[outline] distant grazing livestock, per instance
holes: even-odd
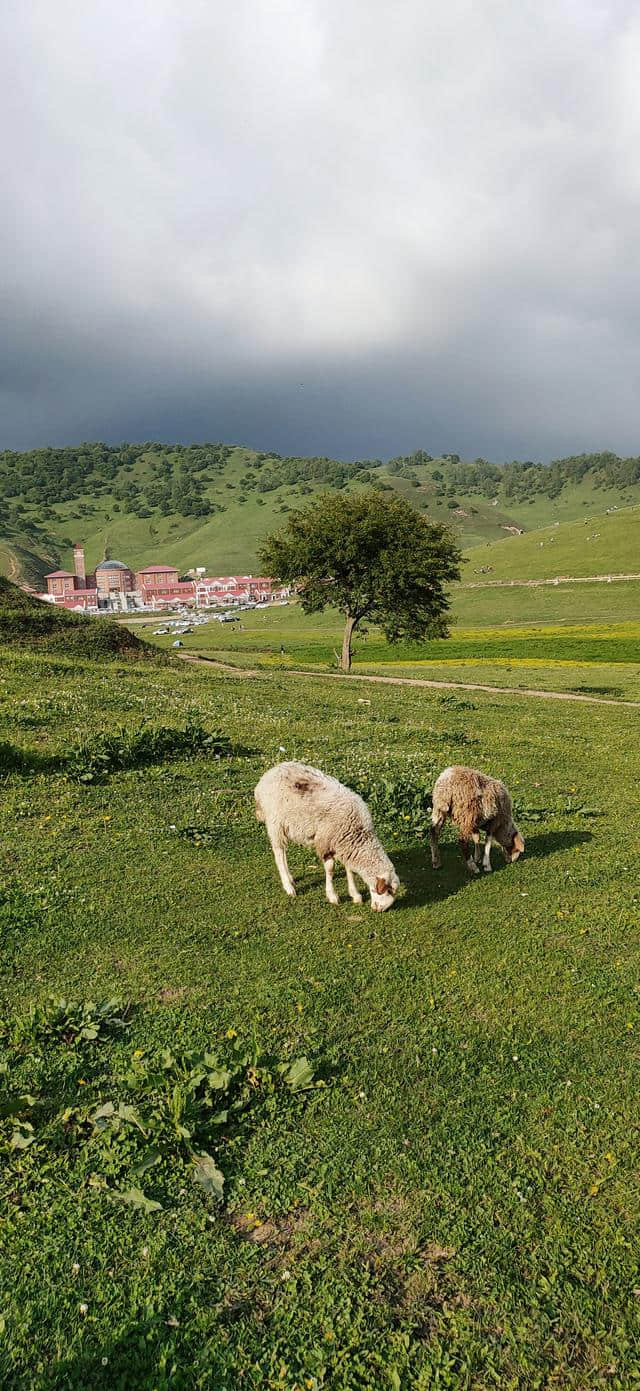
[[[399,880],[393,865],[376,836],[368,807],[358,795],[335,779],[315,768],[289,760],[273,767],[263,775],[255,789],[256,815],[265,824],[283,887],[288,895],[295,896],[296,889],[287,864],[286,849],[288,841],[313,848],[324,863],[327,899],[334,904],[340,902],[333,883],[334,861],[339,860],[345,867],[349,894],[354,903],[363,902],[354,879],[355,872],[371,892],[371,908],[383,912],[392,905],[399,887]]]
[[[477,875],[480,858],[480,832],[486,835],[482,865],[485,872],[491,872],[490,852],[493,840],[500,844],[507,862],[514,862],[524,852],[525,842],[513,820],[510,793],[502,782],[469,767],[453,766],[444,770],[435,783],[432,796],[432,824],[430,834],[432,862],[434,868],[441,868],[441,862],[438,849],[438,836],[448,816],[459,829],[461,851],[470,872]],[[474,855],[470,854],[470,841],[474,841]]]

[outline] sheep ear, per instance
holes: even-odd
[[[514,846],[520,853],[524,852],[525,847],[525,843],[522,835],[517,831],[514,840]]]
[[[376,883],[375,892],[380,896],[390,892],[390,887],[384,878],[377,878]]]

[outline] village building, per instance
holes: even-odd
[[[135,588],[134,574],[126,564],[117,560],[105,560],[96,566],[95,577],[99,597],[108,597],[115,594],[119,595],[133,593]]]
[[[144,607],[159,608],[180,604],[191,605],[195,603],[195,586],[193,580],[180,581],[177,567],[167,565],[155,564],[135,572],[136,590],[140,596]]]
[[[196,605],[201,608],[238,605],[248,603],[265,603],[286,598],[290,593],[290,588],[276,585],[271,578],[246,576],[204,577],[195,580]]]
[[[74,573],[63,570],[52,571],[46,576],[47,592],[38,596],[69,609],[87,612],[97,613],[99,608],[98,599],[98,591],[95,575],[86,573],[84,549],[80,543],[75,543],[74,548]]]
[[[154,564],[143,568],[136,572],[135,578],[136,582],[136,589],[143,595],[151,593],[160,593],[164,590],[168,590],[175,587],[179,581],[179,573],[177,568],[169,565]]]
[[[119,560],[103,559],[91,575],[86,572],[84,547],[78,542],[74,546],[74,571],[56,570],[46,576],[47,592],[38,596],[50,602],[71,609],[93,613],[147,609],[154,611],[186,605],[201,608],[228,607],[282,600],[290,594],[290,588],[277,585],[268,577],[246,575],[207,577],[202,566],[190,573],[196,577],[180,580],[177,567],[158,563],[143,567],[134,573],[129,566]]]

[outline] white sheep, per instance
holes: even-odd
[[[480,849],[480,832],[486,835],[482,865],[485,872],[491,872],[490,851],[494,840],[501,846],[507,862],[513,862],[524,852],[525,842],[513,820],[511,798],[505,784],[470,767],[452,766],[442,772],[434,785],[432,797],[432,823],[430,833],[432,864],[436,869],[441,867],[438,845],[438,836],[447,818],[451,819],[460,830],[460,847],[469,871],[474,874],[479,873]],[[474,841],[474,856],[470,854],[469,840]]]
[[[255,789],[256,813],[258,820],[265,823],[284,891],[293,898],[296,892],[287,862],[286,849],[288,841],[312,847],[324,862],[327,900],[335,905],[340,901],[332,883],[336,858],[345,866],[349,895],[355,904],[363,901],[354,879],[355,871],[371,892],[371,908],[383,912],[392,905],[399,887],[399,880],[393,865],[376,836],[368,807],[358,795],[335,779],[317,769],[298,762],[288,761],[274,766],[263,775]]]

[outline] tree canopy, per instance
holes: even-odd
[[[317,498],[309,508],[293,513],[281,529],[267,538],[261,549],[261,562],[265,572],[284,583],[296,586],[304,612],[315,613],[330,605],[344,612],[345,624],[341,664],[344,670],[350,670],[352,637],[357,625],[365,618],[380,625],[388,641],[446,636],[449,601],[445,586],[459,578],[460,553],[447,527],[424,519],[401,496],[370,490],[351,494],[327,494]]]

